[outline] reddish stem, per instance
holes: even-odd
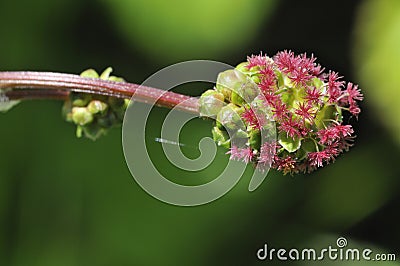
[[[41,99],[53,99],[66,100],[70,92],[78,92],[116,97],[130,99],[135,93],[135,100],[145,103],[156,102],[156,105],[161,107],[172,108],[176,106],[180,110],[191,113],[198,113],[199,106],[197,98],[155,88],[124,82],[117,82],[93,78],[85,78],[78,75],[48,72],[33,72],[18,71],[14,72],[0,72],[0,89],[6,89],[4,93],[10,100]]]

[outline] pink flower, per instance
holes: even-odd
[[[241,160],[245,162],[246,163],[248,163],[253,159],[254,155],[253,151],[250,147],[242,148],[238,148],[237,146],[233,146],[229,149],[231,150],[227,152],[227,154],[231,154],[230,159],[235,160]]]
[[[228,152],[225,154],[230,154],[230,159],[233,160],[240,160],[241,158],[241,154],[240,149],[236,146],[232,146]]]
[[[339,124],[326,129],[321,130],[317,132],[317,135],[320,140],[319,142],[322,144],[326,144],[329,145],[339,140],[344,139],[350,136],[354,133],[354,131],[351,125],[341,125]]]
[[[329,158],[327,160],[328,163],[335,160],[335,156],[336,158],[340,153],[339,149],[337,147],[336,142],[334,145],[330,145],[326,146],[324,151]]]
[[[282,124],[278,127],[279,129],[280,130],[284,132],[289,136],[293,138],[296,137],[300,137],[301,135],[299,129],[299,124],[298,122],[293,120],[293,117],[287,119],[281,123]]]
[[[265,76],[263,76],[263,77],[258,85],[258,86],[263,93],[272,92],[274,91],[276,84],[276,77],[274,76],[270,76],[269,74]]]
[[[307,120],[311,122],[312,122],[315,116],[315,111],[312,110],[313,106],[311,104],[307,103],[300,103],[299,102],[298,107],[295,111],[295,114],[299,115],[304,123]]]
[[[338,81],[343,77],[338,76],[338,73],[331,71],[328,75],[328,86],[329,102],[333,103],[337,101],[337,100],[342,94],[342,88],[344,85],[344,81]]]
[[[321,151],[317,152],[312,152],[307,155],[311,166],[323,167],[323,162],[330,158],[330,154],[329,156],[326,151]]]
[[[354,132],[354,131],[351,125],[342,125],[341,124],[334,126],[334,127],[337,132],[341,137],[345,138],[352,135]]]
[[[285,50],[281,52],[278,52],[274,58],[274,61],[280,70],[285,71],[283,72],[288,73],[292,71],[296,68],[297,64],[297,61],[295,57],[293,52]]]
[[[253,67],[261,67],[266,65],[266,57],[262,55],[262,53],[259,54],[261,55],[253,55],[249,57],[247,57],[248,65],[246,66],[249,70],[250,69]]]
[[[355,103],[351,104],[350,105],[349,112],[353,115],[357,117],[358,117],[358,116],[361,111],[361,109],[356,105],[358,104],[353,104]]]
[[[322,104],[323,102],[321,98],[323,96],[322,92],[318,90],[318,89],[314,87],[313,89],[307,88],[306,91],[306,96],[304,97],[309,103],[314,104]]]
[[[272,106],[273,106],[272,112],[275,119],[280,120],[288,119],[288,110],[286,104],[282,103],[282,100],[281,102],[280,99],[275,102],[274,102]]]
[[[354,84],[349,82],[347,85],[346,91],[348,95],[348,102],[350,103],[356,101],[362,101],[363,99],[363,95],[358,87],[358,85],[354,85]]]
[[[242,160],[246,163],[247,163],[251,162],[254,156],[254,155],[253,151],[251,147],[248,147],[241,149]]]
[[[312,55],[309,59],[306,54],[302,54],[297,56],[296,57],[292,51],[285,51],[277,53],[277,54],[274,58],[274,60],[280,70],[291,78],[292,81],[297,85],[307,86],[307,82],[313,78],[319,76],[323,70],[321,66],[315,63],[316,58]]]
[[[285,174],[292,172],[296,167],[296,160],[295,160],[290,156],[289,155],[281,159],[279,156],[274,156],[274,167],[279,171],[283,171],[284,175]]]
[[[249,108],[246,108],[244,112],[241,115],[241,116],[247,124],[254,128],[259,129],[261,128],[260,123],[260,122],[257,117],[253,110]]]
[[[298,68],[292,71],[291,71],[289,75],[291,79],[296,85],[307,86],[307,82],[310,81],[313,76],[309,74],[309,70],[300,66]]]
[[[265,92],[263,93],[267,104],[271,106],[275,106],[273,105],[278,102],[279,100],[280,102],[280,98],[278,94],[277,96],[274,92]]]
[[[357,101],[362,101],[363,99],[363,95],[358,87],[358,85],[352,85],[354,84],[349,82],[346,89],[346,96],[342,101],[342,103],[350,105],[349,110],[350,113],[355,116],[358,117],[358,116],[361,111],[359,107],[358,106]]]
[[[258,159],[258,163],[260,163],[264,165],[271,165],[275,156],[276,152],[276,150],[279,146],[279,144],[272,142],[265,142],[261,147],[259,161]]]

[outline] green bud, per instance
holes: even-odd
[[[218,75],[216,87],[218,91],[225,89],[232,91],[239,95],[245,101],[249,103],[259,94],[259,90],[257,85],[246,75],[239,71],[235,69],[231,69],[221,73]],[[230,99],[231,99],[237,96],[231,95]]]
[[[235,104],[239,106],[243,106],[241,105],[245,104],[245,102],[243,98],[239,96],[236,92],[233,91],[231,95],[231,101],[234,105]]]
[[[108,79],[108,80],[118,82],[125,82],[125,80],[123,78],[114,76],[110,76]]]
[[[230,141],[229,136],[227,132],[222,130],[217,127],[214,127],[212,130],[213,140],[218,144],[216,145],[224,147],[226,148],[230,148]]]
[[[247,68],[248,64],[248,62],[243,62],[239,64],[234,68],[241,72],[245,74],[248,74],[249,73],[249,69]]]
[[[79,93],[74,92],[70,94],[70,98],[73,106],[82,107],[86,106],[92,98],[91,94]]]
[[[212,89],[206,91],[201,95],[204,96],[212,96],[221,101],[225,100],[224,99],[224,98],[223,94],[218,92],[219,91],[214,90],[210,90]]]
[[[108,80],[118,82],[123,82],[125,81],[123,78],[114,76],[110,76],[110,75],[113,70],[111,67],[107,67],[100,75],[93,69],[88,69],[84,71],[80,74],[81,77],[94,78],[99,78],[104,80]]]
[[[93,69],[88,69],[84,71],[80,74],[81,77],[94,78],[99,78],[99,76],[97,72]]]
[[[248,62],[243,62],[239,64],[238,64],[235,69],[249,76],[252,76],[258,73],[259,73],[260,68],[257,66],[253,67],[250,69],[246,66],[248,66]]]
[[[108,80],[112,71],[113,71],[112,67],[109,67],[105,69],[101,74],[99,78],[104,80]]]
[[[224,101],[224,95],[221,93],[214,90],[208,90],[202,94],[199,100],[200,107],[199,111],[201,116],[210,117],[215,117],[221,109],[223,107],[226,105]]]
[[[259,76],[260,75],[252,75],[251,78],[252,81],[257,84],[261,82],[261,80]]]
[[[234,69],[232,69],[219,73],[216,84],[216,90],[224,94],[225,98],[227,99],[231,99],[231,93],[237,85],[242,83],[242,81],[246,79],[246,75],[241,72]]]
[[[108,107],[109,106],[105,103],[101,101],[97,100],[93,100],[88,104],[87,108],[90,113],[95,114],[99,113],[104,114]]]
[[[244,109],[237,106],[231,103],[222,108],[218,114],[217,117],[217,121],[219,121],[226,129],[231,130],[236,130],[241,129],[245,130],[245,125],[240,116],[243,113]]]
[[[126,110],[130,102],[130,99],[122,99],[101,95],[92,95],[84,93],[76,93],[72,92],[68,100],[64,103],[63,110],[63,115],[67,121],[75,123],[77,125],[76,134],[78,137],[85,136],[93,140],[105,134],[110,127],[121,124]],[[81,73],[81,77],[94,78],[100,78],[104,80],[109,80],[117,82],[123,82],[124,79],[114,76],[110,76],[113,68],[109,67],[99,75],[95,70],[91,69],[86,70]]]
[[[93,120],[93,115],[84,107],[73,107],[72,110],[72,120],[75,124],[83,126],[84,125],[86,125],[92,122]]]
[[[260,91],[257,85],[249,78],[247,78],[246,81],[236,88],[235,89],[236,92],[248,103],[249,103],[254,100],[254,98],[258,96],[260,93]]]
[[[224,98],[224,100],[230,100],[232,91],[228,88],[221,86],[217,84],[215,87],[215,90],[223,94]]]
[[[235,69],[231,69],[226,71],[225,71],[218,74],[216,85],[216,90],[222,92],[223,89],[227,90],[232,91],[233,87],[238,83],[240,83],[243,79],[244,74],[238,71],[233,70]]]

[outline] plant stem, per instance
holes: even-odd
[[[181,111],[198,114],[199,107],[197,98],[159,89],[126,82],[117,82],[93,78],[87,78],[77,75],[60,73],[46,72],[17,71],[15,72],[0,72],[0,90],[5,89],[4,94],[11,100],[52,99],[63,100],[67,100],[70,92],[77,92],[109,96],[129,99],[135,94],[135,100],[143,103],[156,102],[157,106],[168,108],[172,108],[176,106]]]

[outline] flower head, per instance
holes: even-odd
[[[238,115],[235,120],[242,119],[242,125],[238,126],[237,121],[233,124],[223,119],[218,120],[221,115],[217,115],[218,122],[214,130],[228,133],[225,128],[229,129],[229,137],[223,144],[229,143],[231,159],[254,163],[260,169],[267,165],[286,174],[292,174],[302,172],[310,172],[334,161],[337,156],[351,147],[354,139],[354,131],[351,125],[343,124],[343,113],[347,112],[357,117],[360,112],[359,102],[363,100],[363,95],[357,85],[343,81],[341,76],[337,72],[331,71],[324,73],[324,68],[317,64],[314,56],[309,57],[305,54],[296,55],[291,51],[286,50],[278,53],[272,58],[262,54],[249,56],[246,62],[239,64],[236,68],[237,72],[221,73],[219,79],[224,81],[223,86],[217,84],[216,90],[224,95],[223,102],[233,108]],[[276,138],[272,141],[264,138],[262,133],[272,131],[268,122],[273,120],[276,125]],[[225,112],[226,107],[218,107],[216,112]],[[249,84],[248,80],[252,81],[254,85]]]

